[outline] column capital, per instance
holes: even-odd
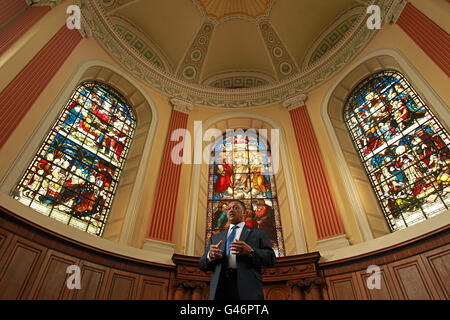
[[[185,100],[184,100],[177,98],[171,98],[170,101],[171,104],[174,110],[176,110],[187,114],[191,113],[189,112],[195,109],[194,108],[193,104]]]
[[[283,102],[283,106],[287,108],[290,111],[298,107],[305,105],[305,102],[307,98],[307,95],[306,95],[302,93],[302,94],[297,95],[288,99]]]

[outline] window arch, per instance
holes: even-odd
[[[97,236],[102,236],[105,224],[132,139],[136,125],[135,117],[121,95],[115,90],[104,84],[92,81],[83,83],[77,87],[48,134],[13,192],[14,197],[22,203],[43,214]]]
[[[344,117],[346,124],[387,221],[391,231],[400,230],[429,218],[449,208],[450,204],[450,169],[450,139],[447,131],[402,74],[388,70],[380,72],[365,79],[353,90],[346,101],[344,109]]]
[[[228,228],[228,222],[225,210],[227,203],[234,199],[240,200],[246,205],[245,218],[246,225],[265,230],[272,244],[276,257],[285,256],[285,252],[275,180],[273,172],[270,146],[266,138],[250,129],[245,132],[241,130],[231,130],[218,139],[213,148],[212,157],[213,161],[210,165],[209,169],[206,237],[208,242],[212,234]]]

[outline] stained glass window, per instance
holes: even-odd
[[[346,123],[388,223],[392,231],[403,229],[436,215],[450,207],[450,169],[449,134],[403,75],[393,71],[383,71],[365,80],[355,88],[346,103],[344,112]]]
[[[234,199],[242,200],[246,207],[244,218],[247,226],[265,230],[271,242],[276,255],[280,257],[285,255],[284,243],[282,234],[279,207],[273,171],[270,149],[266,139],[261,135],[257,134],[255,130],[239,131],[232,130],[232,134],[225,134],[214,146],[212,156],[214,160],[209,169],[209,187],[208,191],[206,244],[213,233],[220,232],[227,229],[229,225],[226,212],[227,204]]]
[[[119,179],[130,145],[135,127],[135,118],[119,93],[102,84],[90,82],[78,86],[42,144],[13,193],[16,199],[43,214],[92,234],[101,237]]]

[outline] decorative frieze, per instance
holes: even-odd
[[[129,48],[129,44],[114,32],[114,28],[108,16],[104,14],[99,3],[93,0],[73,0],[82,8],[82,14],[91,29],[94,36],[116,61],[126,68],[134,75],[162,93],[172,97],[182,97],[195,104],[221,108],[242,108],[260,106],[283,102],[289,98],[308,91],[327,80],[350,61],[357,54],[364,48],[377,31],[367,28],[366,21],[366,14],[360,16],[352,28],[339,43],[335,46],[324,56],[303,71],[292,73],[281,81],[268,85],[246,89],[228,89],[214,88],[190,82],[174,75],[162,72],[150,64],[146,59]],[[401,0],[373,0],[374,4],[380,6],[383,23],[388,22],[385,18]],[[280,62],[278,66],[288,73],[288,67]],[[280,56],[280,50],[275,50],[274,54]]]

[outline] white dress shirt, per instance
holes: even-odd
[[[228,257],[228,267],[231,268],[236,269],[237,267],[236,260],[236,256],[230,249],[230,253]],[[241,222],[236,225],[240,227],[236,229],[235,238],[230,242],[232,242],[237,239],[238,241],[240,238],[240,236],[242,232],[245,225],[245,222]],[[226,240],[228,238],[232,231],[234,224],[230,224],[230,225],[228,229]],[[209,255],[209,251],[207,257],[210,262],[212,260]],[[224,244],[224,248],[226,251],[226,241]],[[226,253],[227,252],[223,253],[226,254]]]

